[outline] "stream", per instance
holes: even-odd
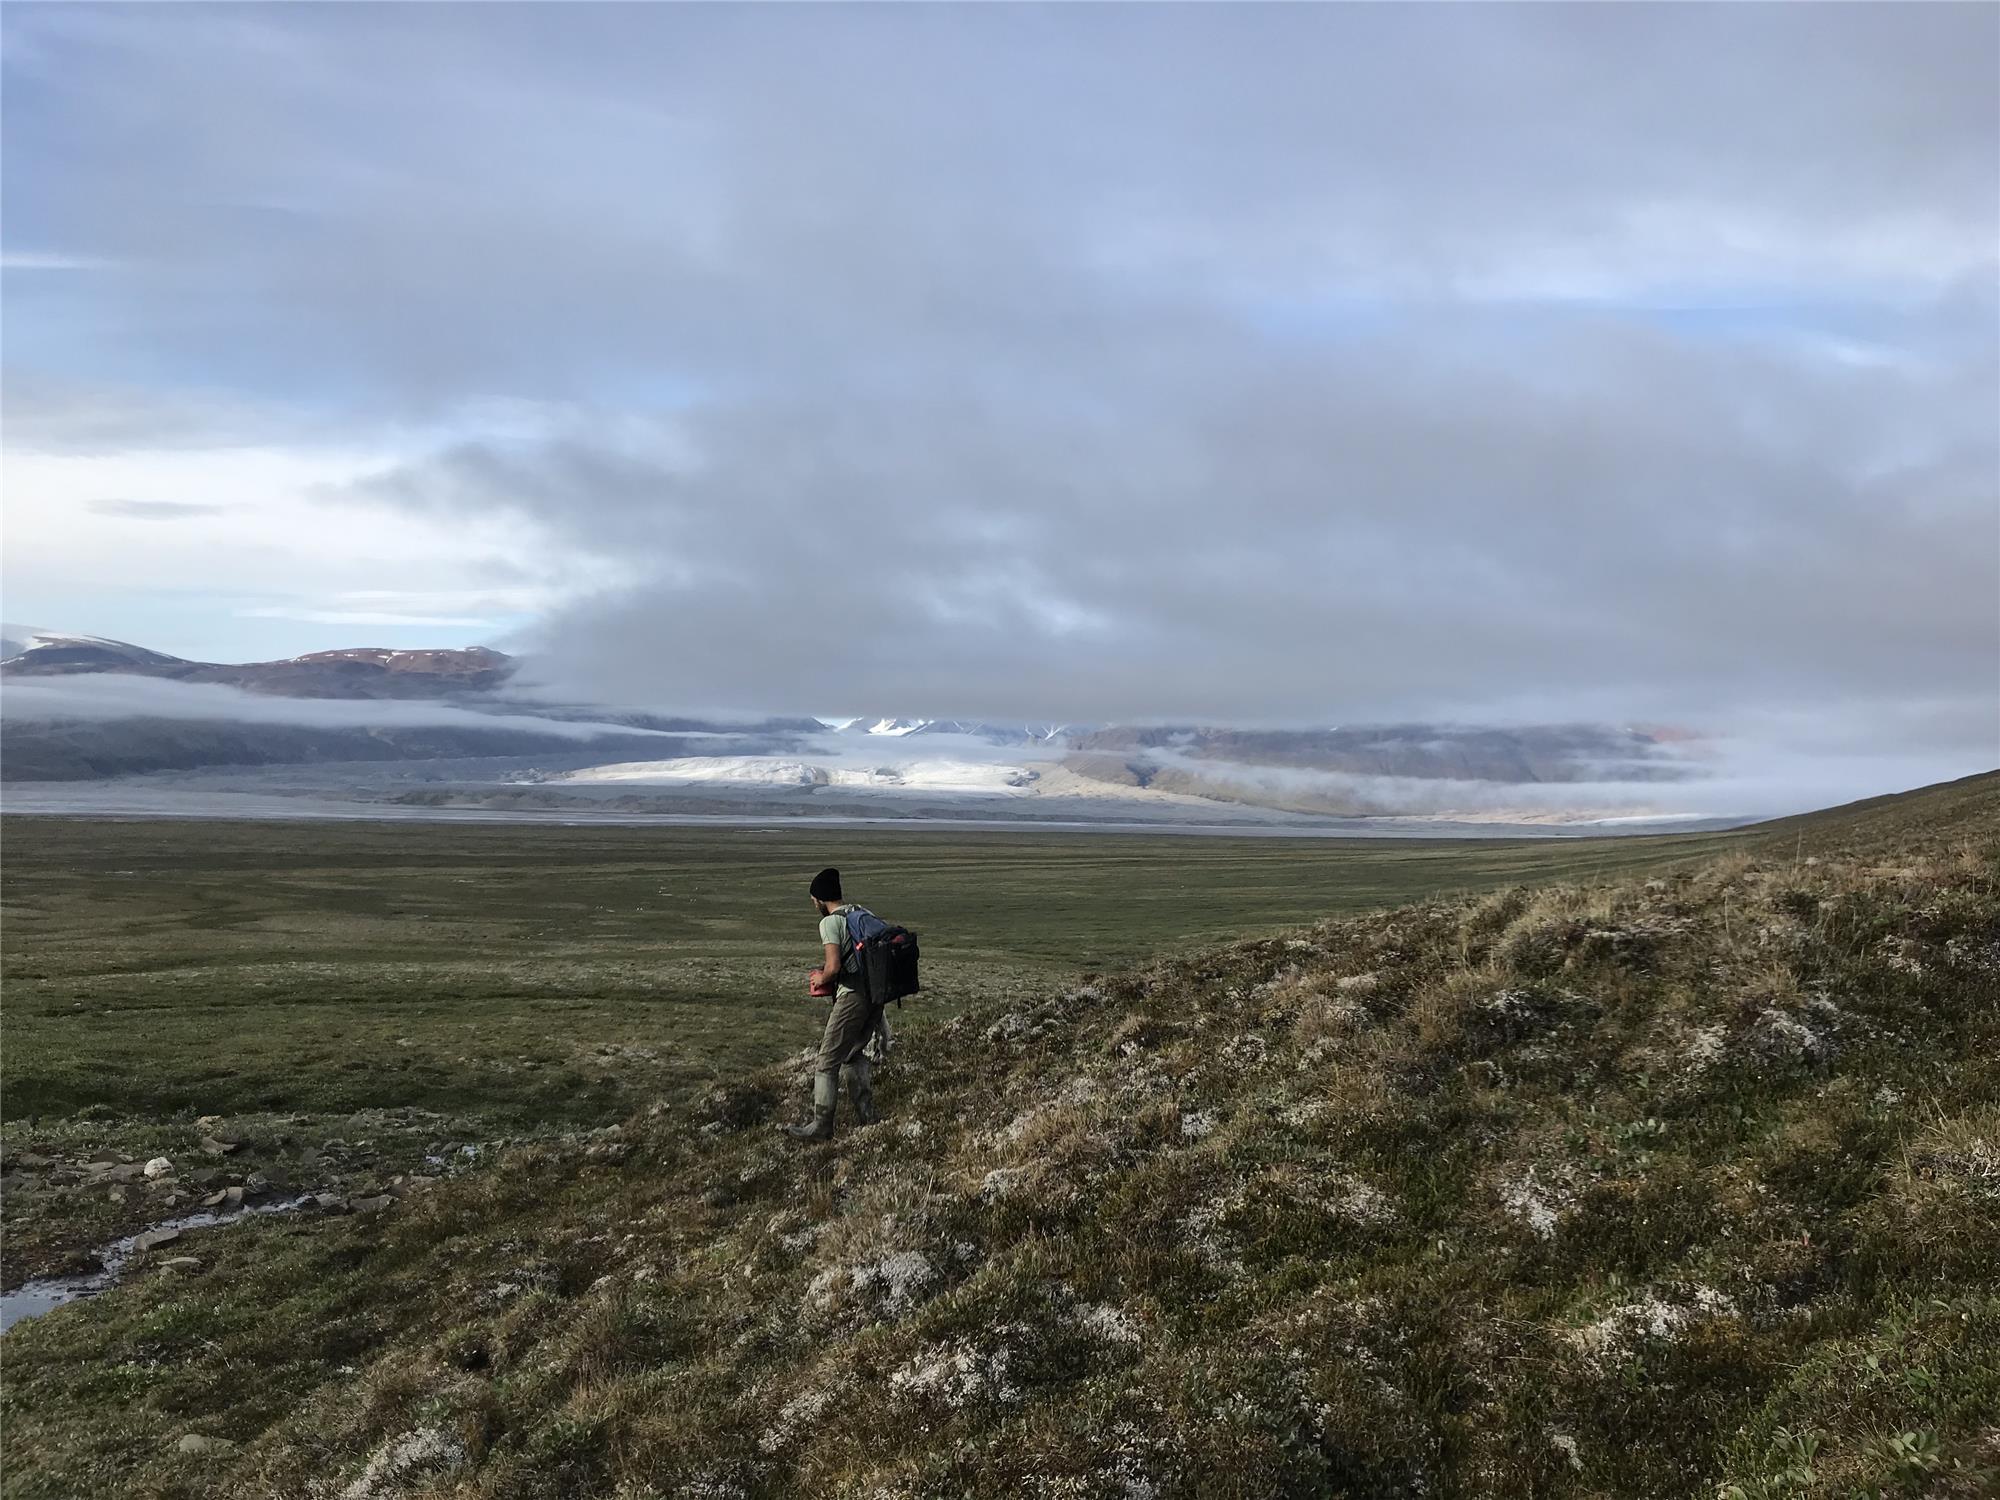
[[[182,1232],[221,1226],[246,1218],[295,1211],[314,1200],[314,1194],[306,1194],[269,1204],[248,1205],[228,1212],[200,1211],[166,1221],[116,1240],[94,1252],[101,1265],[99,1271],[31,1280],[12,1290],[0,1294],[0,1333],[69,1302],[98,1295],[117,1284],[143,1238],[164,1231]],[[168,1254],[183,1253],[174,1241]]]

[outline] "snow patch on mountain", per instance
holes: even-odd
[[[961,719],[874,717],[864,716],[846,718],[820,718],[819,723],[836,734],[896,738],[941,736],[980,741],[992,746],[1060,746],[1077,726],[1055,723],[1010,724]]]
[[[742,756],[738,757],[686,757],[656,761],[614,763],[551,775],[546,780],[585,783],[628,783],[681,786],[711,784],[781,788],[826,787],[1014,795],[1032,792],[1039,773],[1029,767],[931,758],[871,766],[831,765],[778,756]]]
[[[86,649],[104,656],[139,663],[171,663],[180,659],[125,642],[97,636],[14,623],[0,624],[0,661],[14,662],[34,652],[53,652]]]

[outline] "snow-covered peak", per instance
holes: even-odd
[[[1077,730],[1077,726],[1063,723],[999,724],[981,720],[922,718],[872,718],[867,716],[839,718],[821,716],[817,721],[830,732],[892,738],[919,736],[955,736],[980,739],[996,745],[1058,745]]]
[[[73,657],[80,660],[128,662],[134,664],[159,664],[176,662],[178,658],[129,643],[91,635],[9,623],[0,626],[0,660],[15,662],[33,656],[37,661]]]

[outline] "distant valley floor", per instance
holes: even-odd
[[[1056,781],[1031,796],[856,786],[749,786],[562,779],[600,759],[587,752],[572,755],[214,768],[66,782],[0,783],[0,813],[44,815],[221,819],[402,820],[465,822],[789,825],[803,820],[832,826],[1017,827],[1041,830],[1126,830],[1255,836],[1425,838],[1537,838],[1719,830],[1747,823],[1750,818],[1566,818],[1528,814],[1331,817],[1159,792],[1133,794],[1046,768]]]

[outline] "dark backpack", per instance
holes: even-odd
[[[849,904],[844,913],[848,937],[842,952],[843,973],[858,976],[871,1007],[879,1008],[894,1000],[899,1006],[904,997],[920,992],[917,936],[901,926],[890,925],[865,908]]]

